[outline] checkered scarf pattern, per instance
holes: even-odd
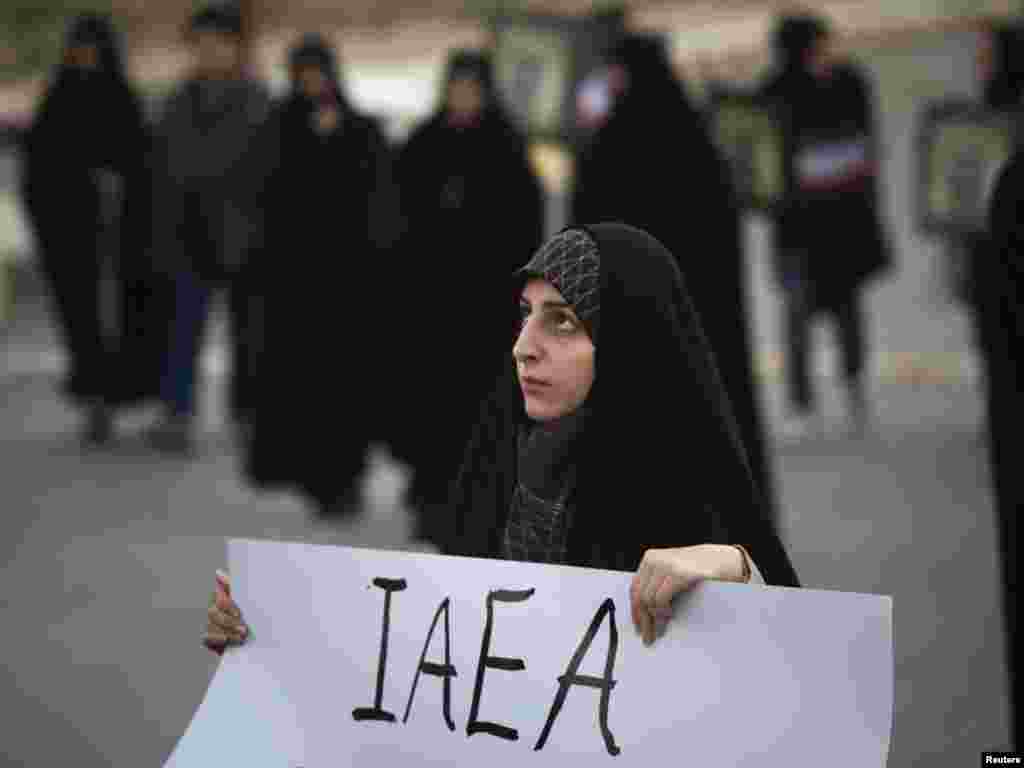
[[[576,315],[585,325],[592,339],[596,341],[600,304],[600,263],[597,242],[586,231],[578,229],[567,229],[548,240],[521,271],[527,275],[538,276],[552,284],[572,307]]]

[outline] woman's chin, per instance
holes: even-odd
[[[533,421],[538,422],[546,422],[553,421],[564,415],[565,410],[549,403],[540,402],[531,398],[527,398],[525,402],[525,408],[527,416]]]

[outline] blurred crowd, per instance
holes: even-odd
[[[338,518],[359,508],[358,488],[370,443],[383,442],[414,472],[407,496],[423,538],[435,536],[431,522],[445,503],[479,404],[502,364],[491,341],[515,324],[496,297],[548,231],[544,190],[529,161],[527,136],[502,105],[490,51],[452,51],[436,112],[397,147],[348,99],[338,54],[326,39],[313,33],[296,41],[289,54],[290,91],[278,101],[245,67],[242,19],[230,6],[211,6],[195,12],[188,24],[192,70],[150,118],[125,70],[112,19],[83,15],[71,25],[63,57],[22,143],[22,189],[70,366],[63,390],[83,411],[83,440],[98,447],[116,438],[116,415],[124,408],[157,402],[163,413],[146,434],[155,450],[183,456],[195,453],[201,352],[213,306],[225,304],[230,338],[229,406],[247,480],[259,488],[294,488],[321,517]],[[779,19],[774,36],[775,65],[755,90],[782,118],[786,195],[774,219],[774,276],[781,293],[786,344],[787,436],[798,438],[821,428],[810,371],[812,322],[824,315],[835,324],[851,431],[863,432],[872,422],[864,368],[869,355],[862,296],[868,283],[885,275],[896,259],[879,210],[879,132],[872,84],[861,67],[834,53],[834,34],[822,18],[798,14]],[[775,495],[756,385],[739,198],[707,120],[674,72],[669,51],[658,36],[628,33],[606,55],[600,75],[587,81],[588,139],[578,148],[569,224],[624,221],[656,236],[677,259],[709,339],[755,477],[770,506]],[[996,268],[997,232],[951,242],[964,265],[964,297],[974,311],[994,408],[1012,404],[1016,389],[1012,344],[1002,332],[1015,301],[999,288],[1010,278]],[[1020,35],[998,30],[982,50],[985,103],[992,108],[1018,107],[1024,94]],[[1002,482],[1002,520],[1012,518],[1020,491]],[[1015,579],[1006,568],[1008,614],[1015,616]],[[1011,437],[995,435],[1004,463],[1012,451]],[[1013,531],[1003,528],[1004,562]],[[990,424],[1000,425],[1006,412],[991,412]]]

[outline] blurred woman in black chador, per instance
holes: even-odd
[[[648,645],[673,614],[672,599],[706,580],[800,586],[790,559],[766,515],[762,496],[751,477],[726,396],[684,280],[672,255],[650,235],[619,223],[567,229],[549,239],[493,299],[520,315],[490,342],[505,350],[503,369],[480,406],[448,508],[440,516],[442,550],[449,555],[633,572],[630,595],[632,623]],[[209,610],[205,644],[217,653],[248,635],[226,575],[220,574]],[[458,344],[465,318],[452,327],[434,327],[446,359],[475,352]],[[446,293],[437,299],[461,304],[463,293]]]
[[[291,93],[276,109],[252,153],[257,174],[252,186],[265,191],[261,206],[266,229],[265,243],[249,264],[252,293],[256,296],[255,337],[262,340],[255,353],[252,419],[246,464],[247,477],[260,487],[290,487],[302,490],[321,516],[339,516],[355,510],[369,440],[384,421],[380,412],[388,406],[380,390],[385,337],[399,317],[389,285],[398,280],[383,257],[395,226],[388,146],[378,126],[351,106],[341,86],[336,55],[327,40],[313,34],[302,39],[290,52]]]
[[[879,144],[870,85],[862,72],[851,63],[837,61],[831,52],[831,34],[825,21],[813,16],[783,17],[776,27],[774,43],[780,63],[760,89],[760,96],[777,109],[783,124],[787,189],[775,226],[775,274],[784,298],[788,351],[786,366],[791,411],[786,430],[790,437],[800,437],[815,431],[814,395],[810,367],[810,323],[821,311],[830,314],[836,322],[842,355],[842,372],[849,408],[851,430],[859,431],[868,425],[868,408],[864,370],[867,355],[861,296],[866,282],[884,272],[891,264],[890,248],[882,227],[878,194]]]
[[[69,373],[64,385],[64,393],[87,410],[86,441],[97,445],[112,437],[112,407],[155,395],[162,336],[147,319],[151,285],[143,259],[148,229],[147,133],[140,101],[127,80],[113,24],[107,16],[88,14],[79,16],[70,27],[62,63],[41,102],[24,141],[22,159],[22,196],[38,242],[41,266],[51,290],[58,323],[69,358]]]
[[[1003,171],[993,194],[990,219],[991,242],[979,272],[979,290],[976,298],[986,337],[987,407],[990,459],[997,516],[1010,684],[1012,746],[1020,750],[1022,698],[1018,622],[1020,601],[1018,591],[1019,518],[1024,509],[1024,481],[1020,468],[1020,458],[1024,449],[1020,417],[1021,393],[1024,389],[1024,154],[1020,150]]]
[[[982,30],[977,55],[978,74],[982,89],[982,105],[990,110],[1017,112],[1019,119],[1024,113],[1024,28],[1018,25],[997,24]],[[983,357],[987,358],[990,332],[984,325],[985,318],[981,313],[990,238],[987,232],[980,231],[949,241],[950,257],[956,295],[970,313],[974,324],[975,342]]]
[[[770,509],[774,506],[772,473],[765,447],[762,415],[756,389],[748,307],[747,274],[743,254],[740,215],[724,161],[713,143],[703,118],[692,106],[682,86],[673,73],[664,44],[657,36],[631,35],[612,52],[610,72],[614,89],[619,93],[609,120],[597,133],[578,165],[572,219],[579,223],[617,219],[649,231],[668,246],[689,284],[738,421],[741,436],[755,479]]]
[[[1018,624],[1019,610],[1018,579],[1018,520],[1024,509],[1024,482],[1019,467],[1023,447],[1019,416],[1024,380],[1024,153],[1021,148],[1000,175],[992,195],[988,230],[972,239],[968,269],[967,298],[974,312],[978,339],[984,363],[987,431],[992,482],[997,516],[1010,687],[1012,748],[1020,749],[1022,699]],[[992,30],[989,49],[982,48],[982,73],[986,80],[985,104],[992,109],[1019,110],[1024,107],[1024,28],[1002,27]]]
[[[401,394],[393,444],[396,454],[412,466],[414,474],[408,497],[420,524],[419,535],[431,539],[432,508],[444,503],[450,479],[458,465],[463,444],[474,418],[474,409],[501,360],[490,340],[505,319],[500,305],[494,303],[497,287],[539,244],[544,235],[542,191],[529,165],[525,139],[506,115],[499,99],[488,54],[461,50],[450,56],[441,109],[415,131],[399,155],[397,173],[406,231],[402,247],[402,266],[389,289],[403,287],[411,370],[420,371],[415,395]],[[461,327],[457,350],[438,348],[436,327]],[[457,304],[438,298],[457,291],[463,297]]]

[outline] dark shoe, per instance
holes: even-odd
[[[163,420],[147,431],[146,436],[147,442],[157,451],[171,455],[189,458],[194,457],[196,453],[190,420],[174,417]]]
[[[363,501],[360,487],[356,486],[348,490],[339,496],[333,497],[318,497],[313,499],[314,507],[314,514],[317,519],[324,521],[339,522],[349,520],[358,516],[362,510]]]
[[[95,404],[90,406],[85,427],[83,431],[83,442],[90,447],[99,447],[109,444],[113,438],[113,416],[110,408],[104,404]]]
[[[851,385],[848,387],[847,400],[848,404],[847,433],[849,437],[864,437],[870,429],[871,423],[871,417],[870,406],[862,385]]]

